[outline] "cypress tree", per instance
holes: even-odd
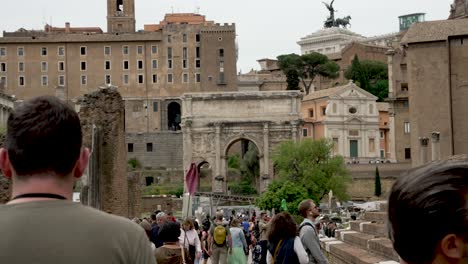
[[[380,197],[381,195],[381,182],[378,168],[376,165],[375,180],[375,196]]]

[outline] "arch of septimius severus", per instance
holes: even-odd
[[[182,116],[184,168],[188,168],[191,162],[200,163],[209,163],[212,170],[212,192],[227,192],[227,152],[232,145],[240,140],[248,140],[254,143],[259,151],[260,173],[259,192],[264,191],[273,177],[272,152],[277,145],[285,140],[297,140],[299,136],[299,129],[301,124],[300,111],[300,104],[302,96],[299,91],[276,91],[272,92],[235,92],[213,93],[191,93],[182,95]]]
[[[14,107],[14,98],[8,95],[4,94],[0,92],[0,126],[6,127],[6,123],[9,115],[12,111]]]

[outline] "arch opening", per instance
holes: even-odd
[[[210,164],[206,161],[202,161],[197,165],[198,173],[199,173],[198,182],[197,192],[211,192],[212,188],[212,169]]]
[[[168,129],[174,131],[182,130],[181,129],[181,125],[180,127],[181,119],[181,107],[179,103],[175,102],[171,102],[168,106],[167,112],[168,116],[167,115],[168,123]]]
[[[254,195],[259,193],[260,181],[260,155],[258,147],[254,142],[248,139],[242,138],[233,142],[227,147],[225,155],[226,155],[226,184],[228,194],[235,195]]]

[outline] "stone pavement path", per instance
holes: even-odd
[[[250,264],[252,263],[251,254],[252,256],[251,252],[248,257],[248,259],[247,263]],[[211,261],[211,259],[209,259],[207,263],[208,264],[212,264]],[[202,264],[204,262],[202,261],[198,264]]]

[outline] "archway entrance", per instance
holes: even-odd
[[[167,110],[168,118],[168,129],[174,131],[180,130],[181,128],[180,124],[181,122],[181,108],[179,103],[175,102],[171,102],[168,106],[168,112]]]
[[[226,155],[226,182],[228,194],[235,195],[254,195],[259,193],[260,187],[260,164],[259,149],[253,141],[243,138],[233,142],[227,147],[225,155]]]
[[[212,170],[211,165],[206,161],[202,161],[204,162],[199,163],[197,167],[199,172],[198,183],[197,191],[200,192],[211,192],[212,188]]]

